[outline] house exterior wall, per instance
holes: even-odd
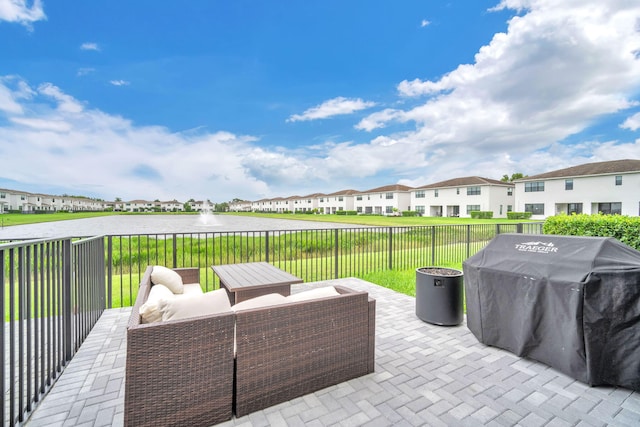
[[[332,214],[338,211],[346,210],[354,210],[354,196],[349,194],[329,194],[331,195],[321,196],[318,200],[318,208],[320,211],[320,213],[328,214]]]
[[[370,214],[391,215],[395,214],[394,210],[400,212],[410,210],[411,206],[411,195],[409,191],[389,191],[387,192],[370,192],[356,194],[354,198],[354,210],[362,214]]]
[[[603,213],[619,213],[623,215],[634,216],[640,215],[640,173],[634,172],[632,173],[616,173],[604,175],[545,179],[539,180],[523,180],[516,182],[516,201],[514,210],[518,212],[524,212],[533,205],[543,206],[543,211],[534,213],[531,219],[541,219],[561,213],[571,213],[578,209],[582,211],[575,213],[595,214],[607,208],[607,204],[619,204],[620,211]],[[544,191],[524,191],[528,182],[544,182]],[[616,185],[616,176],[621,177],[621,185]],[[572,187],[567,181],[572,180]],[[612,207],[617,210],[617,205]]]
[[[509,186],[489,185],[479,185],[475,184],[452,187],[418,189],[412,190],[410,199],[412,210],[419,211],[425,216],[470,217],[470,212],[475,210],[484,211],[493,211],[493,218],[506,218],[509,207],[513,207],[515,200],[513,188],[509,196]]]

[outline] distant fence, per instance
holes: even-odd
[[[59,376],[97,321],[105,308],[105,249],[104,236],[74,241],[67,239],[43,239],[0,245],[0,277],[3,277],[0,309],[5,323],[0,334],[1,358],[5,370],[0,381],[4,395],[2,407],[2,418],[5,425],[16,425],[22,423]]]
[[[423,266],[459,263],[483,248],[495,235],[504,233],[542,234],[542,223],[525,223],[452,225],[400,227],[372,227],[263,231],[184,233],[121,235],[107,236],[107,307],[119,307],[132,305],[140,278],[148,265],[162,265],[170,267],[197,267],[201,269],[200,282],[207,291],[218,286],[210,267],[219,264],[266,261],[301,278],[306,282],[353,276],[359,277],[374,271],[411,269]]]

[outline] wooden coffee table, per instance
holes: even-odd
[[[255,297],[271,293],[278,293],[286,296],[290,295],[290,284],[303,283],[303,280],[268,263],[264,262],[256,262],[252,263],[246,263],[219,265],[212,266],[213,271],[220,278],[221,287],[227,290],[231,304],[234,304]]]

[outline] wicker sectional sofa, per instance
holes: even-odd
[[[141,324],[139,308],[145,302],[151,287],[151,266],[144,274],[128,326],[125,395],[125,426],[175,425],[206,426],[229,420],[234,413],[238,417],[374,371],[375,301],[365,292],[358,292],[339,286],[334,286],[339,295],[227,313],[147,324]],[[197,282],[198,269],[177,269],[185,283]]]

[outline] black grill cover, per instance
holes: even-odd
[[[464,279],[468,327],[481,343],[508,350],[517,355],[542,362],[576,379],[591,385],[609,384],[640,390],[640,253],[613,238],[514,234],[503,234],[496,237],[482,250],[463,262]]]

